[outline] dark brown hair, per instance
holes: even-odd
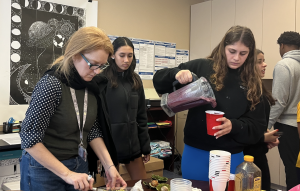
[[[223,82],[226,75],[228,71],[228,65],[225,52],[225,48],[227,45],[231,45],[239,41],[249,48],[249,53],[247,58],[243,64],[239,69],[240,71],[240,76],[242,83],[241,85],[245,86],[247,89],[247,98],[251,103],[251,110],[254,110],[256,105],[260,102],[260,98],[262,94],[262,84],[261,79],[257,70],[256,69],[256,62],[255,64],[256,56],[255,49],[256,49],[254,36],[252,32],[249,28],[236,25],[232,27],[227,31],[225,35],[221,41],[214,49],[209,57],[207,58],[214,61],[213,68],[215,73],[211,75],[210,79],[212,83],[216,86],[216,91],[220,91],[224,86]]]
[[[269,101],[270,105],[275,105],[275,101],[276,101],[272,96],[271,92],[266,88],[264,84],[262,84],[262,90],[263,94],[267,99]],[[256,53],[257,55],[261,53],[262,54],[264,55],[264,52],[258,49],[256,49]]]

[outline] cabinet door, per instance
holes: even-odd
[[[275,148],[268,150],[270,151],[266,154],[267,156],[270,171],[271,179],[271,183],[275,184],[280,185],[280,172],[279,168],[280,164],[280,159],[281,161],[279,154],[278,149],[276,146]]]
[[[300,16],[300,0],[296,0],[296,19],[297,17],[296,22],[296,30],[299,34],[300,32],[300,18],[299,20]]]
[[[186,121],[186,119],[184,118],[178,118],[177,116],[177,122],[176,126],[177,130],[176,140],[176,144],[178,152],[182,155],[184,148],[184,128]]]
[[[211,37],[211,50],[212,50],[217,46],[224,36],[225,34],[229,29],[231,27],[234,25],[235,15],[235,0],[213,0],[212,3],[212,16]]]
[[[262,52],[264,50],[266,63],[268,64],[265,77],[267,79],[273,79],[273,71],[276,64],[281,58],[279,52],[279,45],[277,44],[277,40],[281,34],[285,31],[295,31],[295,0],[264,0],[263,11],[263,35]]]
[[[208,1],[207,2],[199,3],[191,6],[191,24],[190,45],[190,60],[207,57],[210,54],[211,50],[210,44],[211,34],[211,3],[212,2]]]
[[[256,43],[256,47],[259,49],[263,48],[262,47],[262,32],[263,28],[262,24],[263,14],[263,0],[253,0],[249,1],[241,0],[236,0],[236,8],[235,25],[239,25],[244,26],[250,28],[254,35]]]
[[[276,147],[274,148],[269,150],[268,154],[267,152],[267,157],[270,171],[271,179],[271,183],[279,185],[286,187],[285,170],[285,168],[279,154],[278,147]]]
[[[188,110],[184,110],[184,111],[179,112],[176,114],[177,118],[181,118],[186,119],[187,118]]]

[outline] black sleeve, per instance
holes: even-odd
[[[156,71],[156,72],[153,78],[153,84],[158,94],[170,93],[174,90],[173,89],[172,83],[176,80],[175,77],[177,73],[181,70],[186,68],[186,64],[184,62],[177,67],[173,68],[167,68]]]
[[[159,94],[169,93],[173,92],[173,82],[176,80],[175,77],[178,72],[182,70],[188,70],[194,73],[195,74],[199,77],[206,76],[210,74],[212,69],[212,61],[211,61],[207,59],[195,59],[197,60],[192,60],[185,63],[180,64],[178,67],[172,68],[167,68],[159,70],[156,72],[153,78],[153,83],[156,90]],[[183,85],[180,85],[179,88],[184,86],[187,85],[187,84]]]
[[[150,154],[151,150],[150,145],[150,138],[148,132],[148,126],[147,124],[148,120],[146,110],[146,104],[144,91],[143,86],[142,86],[139,91],[138,110],[136,119],[138,127],[138,134],[141,150],[144,155]]]
[[[262,99],[261,99],[260,103],[258,103],[253,111],[250,110],[237,119],[230,119],[230,120],[232,124],[232,129],[230,133],[231,134],[233,139],[238,142],[247,145],[255,144],[259,142],[263,142],[264,140],[264,134],[267,124],[265,113],[265,106]]]

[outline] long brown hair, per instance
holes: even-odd
[[[120,47],[125,46],[129,46],[132,48],[133,52],[133,58],[132,62],[130,66],[124,73],[124,78],[128,79],[132,84],[132,89],[136,90],[142,87],[142,80],[141,82],[139,75],[134,72],[136,65],[136,58],[134,52],[134,47],[132,42],[126,37],[119,37],[114,40],[113,45],[114,51],[117,52]],[[110,65],[110,67],[109,67],[103,71],[103,73],[108,79],[111,83],[111,87],[115,88],[118,87],[118,83],[117,80],[118,76],[117,73],[118,67],[114,59],[110,58],[109,57],[108,61]]]
[[[110,57],[113,53],[113,48],[109,38],[108,37],[102,30],[96,27],[83,27],[74,33],[68,41],[67,45],[65,49],[65,53],[54,61],[52,65],[56,65],[57,64],[59,65],[57,70],[65,75],[68,80],[70,73],[71,67],[73,67],[73,61],[72,57],[77,55],[91,52],[97,50],[101,49],[108,53]]]
[[[262,90],[263,94],[267,99],[269,101],[270,105],[275,105],[275,101],[276,101],[273,97],[270,91],[265,87],[264,83],[262,83]],[[256,55],[263,54],[264,56],[264,52],[258,49],[256,49]],[[257,60],[256,58],[256,62],[257,64]]]
[[[220,91],[224,86],[223,82],[226,75],[228,71],[228,65],[225,52],[225,48],[227,45],[231,45],[239,41],[249,48],[249,53],[247,58],[241,67],[239,68],[240,72],[240,76],[242,83],[241,85],[245,86],[247,90],[247,98],[251,103],[250,109],[254,110],[256,105],[260,102],[260,98],[262,94],[262,84],[261,79],[257,70],[256,69],[256,64],[255,41],[254,36],[252,32],[249,28],[236,25],[230,28],[226,33],[222,40],[214,49],[209,57],[207,58],[214,61],[213,68],[215,73],[211,75],[210,80],[215,86],[216,91]]]

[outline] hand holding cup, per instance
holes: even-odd
[[[216,137],[216,139],[222,136],[227,134],[231,131],[232,127],[231,121],[229,120],[225,117],[222,116],[224,116],[224,112],[212,110],[208,110],[206,111],[206,115],[207,131],[208,135],[211,135]]]

